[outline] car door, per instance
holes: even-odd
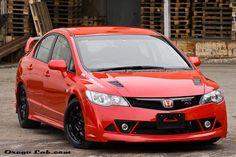
[[[27,66],[27,68],[29,72],[29,76],[27,80],[27,91],[29,99],[29,102],[31,106],[30,109],[35,113],[43,114],[42,107],[44,97],[43,94],[43,84],[44,72],[47,67],[47,63],[49,59],[50,53],[52,46],[55,41],[56,37],[55,35],[49,35],[45,37],[39,42],[39,43],[36,48],[34,54],[32,58],[29,62]]]
[[[48,116],[54,120],[61,122],[63,122],[64,113],[67,103],[67,99],[66,99],[69,95],[68,91],[73,83],[73,79],[72,78],[74,75],[73,70],[70,70],[70,65],[74,63],[73,62],[71,51],[69,44],[66,38],[60,35],[59,35],[56,41],[55,46],[52,53],[51,60],[65,60],[65,61],[67,65],[67,72],[66,76],[61,73],[63,72],[55,70],[52,70],[48,68],[47,69],[48,76],[44,77],[44,96],[46,101],[46,105],[44,106],[44,110],[46,111]]]

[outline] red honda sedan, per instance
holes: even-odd
[[[30,128],[39,126],[42,122],[63,130],[69,142],[77,148],[87,148],[98,142],[118,141],[129,142],[167,142],[190,141],[204,141],[208,143],[213,143],[227,136],[227,121],[225,101],[218,85],[213,81],[207,78],[196,68],[202,62],[196,57],[188,57],[182,52],[168,39],[159,33],[149,30],[139,28],[119,27],[79,27],[75,28],[65,28],[55,29],[47,33],[42,38],[29,38],[25,49],[26,53],[19,63],[16,79],[16,110],[21,128]]]

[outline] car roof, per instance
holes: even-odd
[[[152,30],[140,28],[128,27],[115,27],[104,26],[100,27],[79,27],[63,28],[59,28],[65,30],[69,32],[71,36],[80,36],[97,35],[106,35],[119,34],[142,35],[150,35],[161,36],[161,34]]]

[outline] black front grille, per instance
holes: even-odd
[[[175,129],[157,129],[157,125],[156,122],[139,122],[139,123],[132,133],[135,134],[158,134],[162,135],[167,134],[179,134],[190,133],[202,131],[201,130],[199,126],[197,121],[195,120],[191,121],[186,121],[185,124],[186,122],[185,128]]]
[[[197,96],[184,97],[176,98],[134,98],[128,97],[126,98],[133,107],[137,107],[150,109],[159,110],[175,110],[182,109],[194,106],[199,105],[199,102],[201,98],[201,95]],[[163,107],[163,100],[166,100],[164,99],[169,99],[173,100],[173,108],[167,108]]]

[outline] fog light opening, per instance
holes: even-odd
[[[207,119],[204,123],[204,125],[206,129],[210,129],[212,125],[212,123],[208,120]]]
[[[202,126],[205,131],[208,131],[212,129],[214,124],[215,118],[216,117],[212,118],[208,118],[202,119],[200,121]]]
[[[129,125],[127,123],[123,123],[121,126],[121,129],[124,131],[128,131],[129,129]]]
[[[131,132],[133,128],[137,122],[133,121],[123,120],[115,120],[115,122],[117,126],[118,127],[120,132],[123,133],[130,133],[130,130]]]

